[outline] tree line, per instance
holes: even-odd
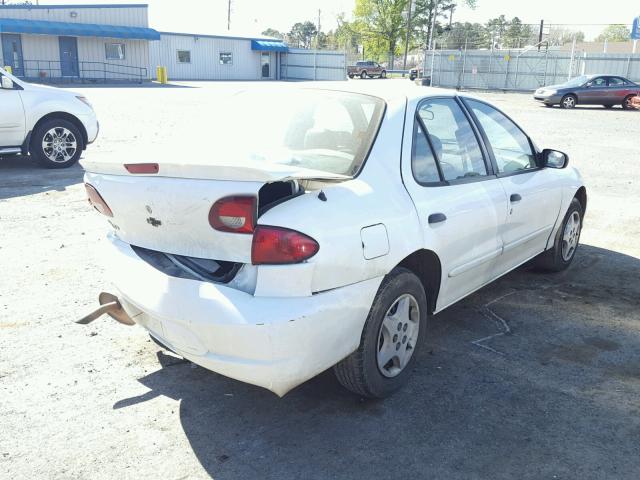
[[[509,19],[502,15],[482,23],[454,22],[454,13],[461,4],[475,9],[477,0],[356,0],[351,20],[347,20],[344,14],[338,15],[336,28],[326,32],[318,32],[317,25],[310,21],[295,23],[289,32],[282,32],[269,28],[262,34],[288,40],[289,45],[296,47],[344,50],[350,53],[361,52],[366,59],[391,62],[408,47],[408,51],[433,47],[448,49],[464,49],[521,48],[538,43],[539,26],[524,24],[517,16]],[[584,41],[585,36],[583,32],[559,26],[552,26],[543,36],[548,46],[564,45],[575,40],[579,42]],[[612,25],[605,29],[595,41],[624,41],[629,39],[629,31],[624,25]]]

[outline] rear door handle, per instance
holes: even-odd
[[[521,195],[516,193],[514,193],[510,195],[510,202],[513,203],[521,201],[522,199]]]
[[[445,214],[441,213],[434,213],[429,215],[428,219],[428,223],[431,224],[440,223],[446,221],[447,218]]]

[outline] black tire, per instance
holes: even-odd
[[[353,79],[354,77],[354,75],[352,74],[348,74],[348,78]]]
[[[601,105],[605,108],[608,109],[612,109],[613,107],[613,105],[609,104],[608,104]]]
[[[623,100],[622,104],[622,108],[626,110],[632,110],[636,109],[631,105],[631,99],[637,95],[629,95]]]
[[[556,235],[554,242],[554,246],[550,249],[544,252],[534,259],[534,266],[541,270],[552,272],[557,272],[567,269],[572,262],[579,245],[579,239],[583,223],[584,210],[578,199],[574,198],[570,204],[561,226]],[[580,223],[577,234],[576,246],[568,259],[564,259],[562,249],[563,237],[567,224],[574,212],[578,213],[580,219]]]
[[[551,104],[544,104],[544,106],[548,108],[552,108],[554,106]]]
[[[571,94],[566,94],[568,95],[563,96],[560,103],[561,108],[568,109],[574,109],[577,104],[577,98],[575,95]]]
[[[385,79],[387,75],[387,72],[384,70],[383,70],[380,75],[381,80],[382,79]]]
[[[427,323],[427,298],[422,284],[415,274],[405,268],[396,268],[386,276],[378,290],[362,332],[360,345],[355,352],[334,366],[334,371],[338,380],[345,388],[361,396],[371,398],[383,398],[390,395],[402,387],[408,379],[416,354],[424,340]],[[391,377],[383,375],[378,365],[378,353],[382,323],[389,311],[400,297],[406,294],[411,295],[418,305],[418,333],[411,355],[406,364],[398,373]],[[401,348],[406,348],[402,343]]]
[[[366,71],[364,69],[362,72],[361,70],[360,77],[362,79],[366,79],[368,76]]]
[[[43,166],[47,168],[67,168],[75,164],[79,159],[84,148],[84,143],[82,135],[77,126],[67,120],[59,118],[52,118],[41,123],[35,130],[32,135],[30,145],[30,155]],[[43,142],[48,134],[52,129],[65,129],[70,132],[75,140],[76,146],[72,156],[66,160],[55,161],[48,157],[43,147]],[[67,152],[71,153],[70,148]]]

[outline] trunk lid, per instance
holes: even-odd
[[[251,263],[252,234],[216,231],[209,223],[209,213],[214,203],[222,198],[232,196],[252,196],[258,198],[258,209],[271,201],[270,195],[287,196],[286,188],[272,188],[267,196],[261,194],[261,189],[266,185],[293,180],[312,180],[340,181],[350,177],[286,165],[248,163],[240,165],[214,165],[197,162],[168,161],[159,163],[158,174],[131,174],[123,165],[130,162],[99,161],[93,160],[81,162],[86,170],[85,181],[95,187],[113,212],[113,216],[109,220],[120,239],[132,245],[152,250],[183,256],[243,263]],[[290,182],[292,191],[298,182]]]

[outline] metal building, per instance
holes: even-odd
[[[271,38],[226,36],[222,35],[206,35],[166,32],[161,32],[159,42],[150,43],[150,57],[152,66],[167,66],[168,77],[173,80],[261,80],[280,79],[281,55],[289,50],[283,41]]]
[[[144,4],[116,5],[102,4],[96,5],[14,5],[0,6],[0,34],[3,65],[10,66],[16,75],[29,80],[48,81],[89,81],[144,80],[149,79],[149,43],[160,39],[160,33],[148,27],[148,7]]]
[[[48,82],[88,82],[143,81],[156,78],[156,66],[165,66],[170,80],[341,80],[346,79],[346,59],[343,52],[291,49],[281,40],[256,36],[206,35],[166,32],[160,33],[148,26],[148,6],[144,4],[95,4],[91,5],[12,5],[0,6],[0,64],[11,67],[14,74],[29,81]]]

